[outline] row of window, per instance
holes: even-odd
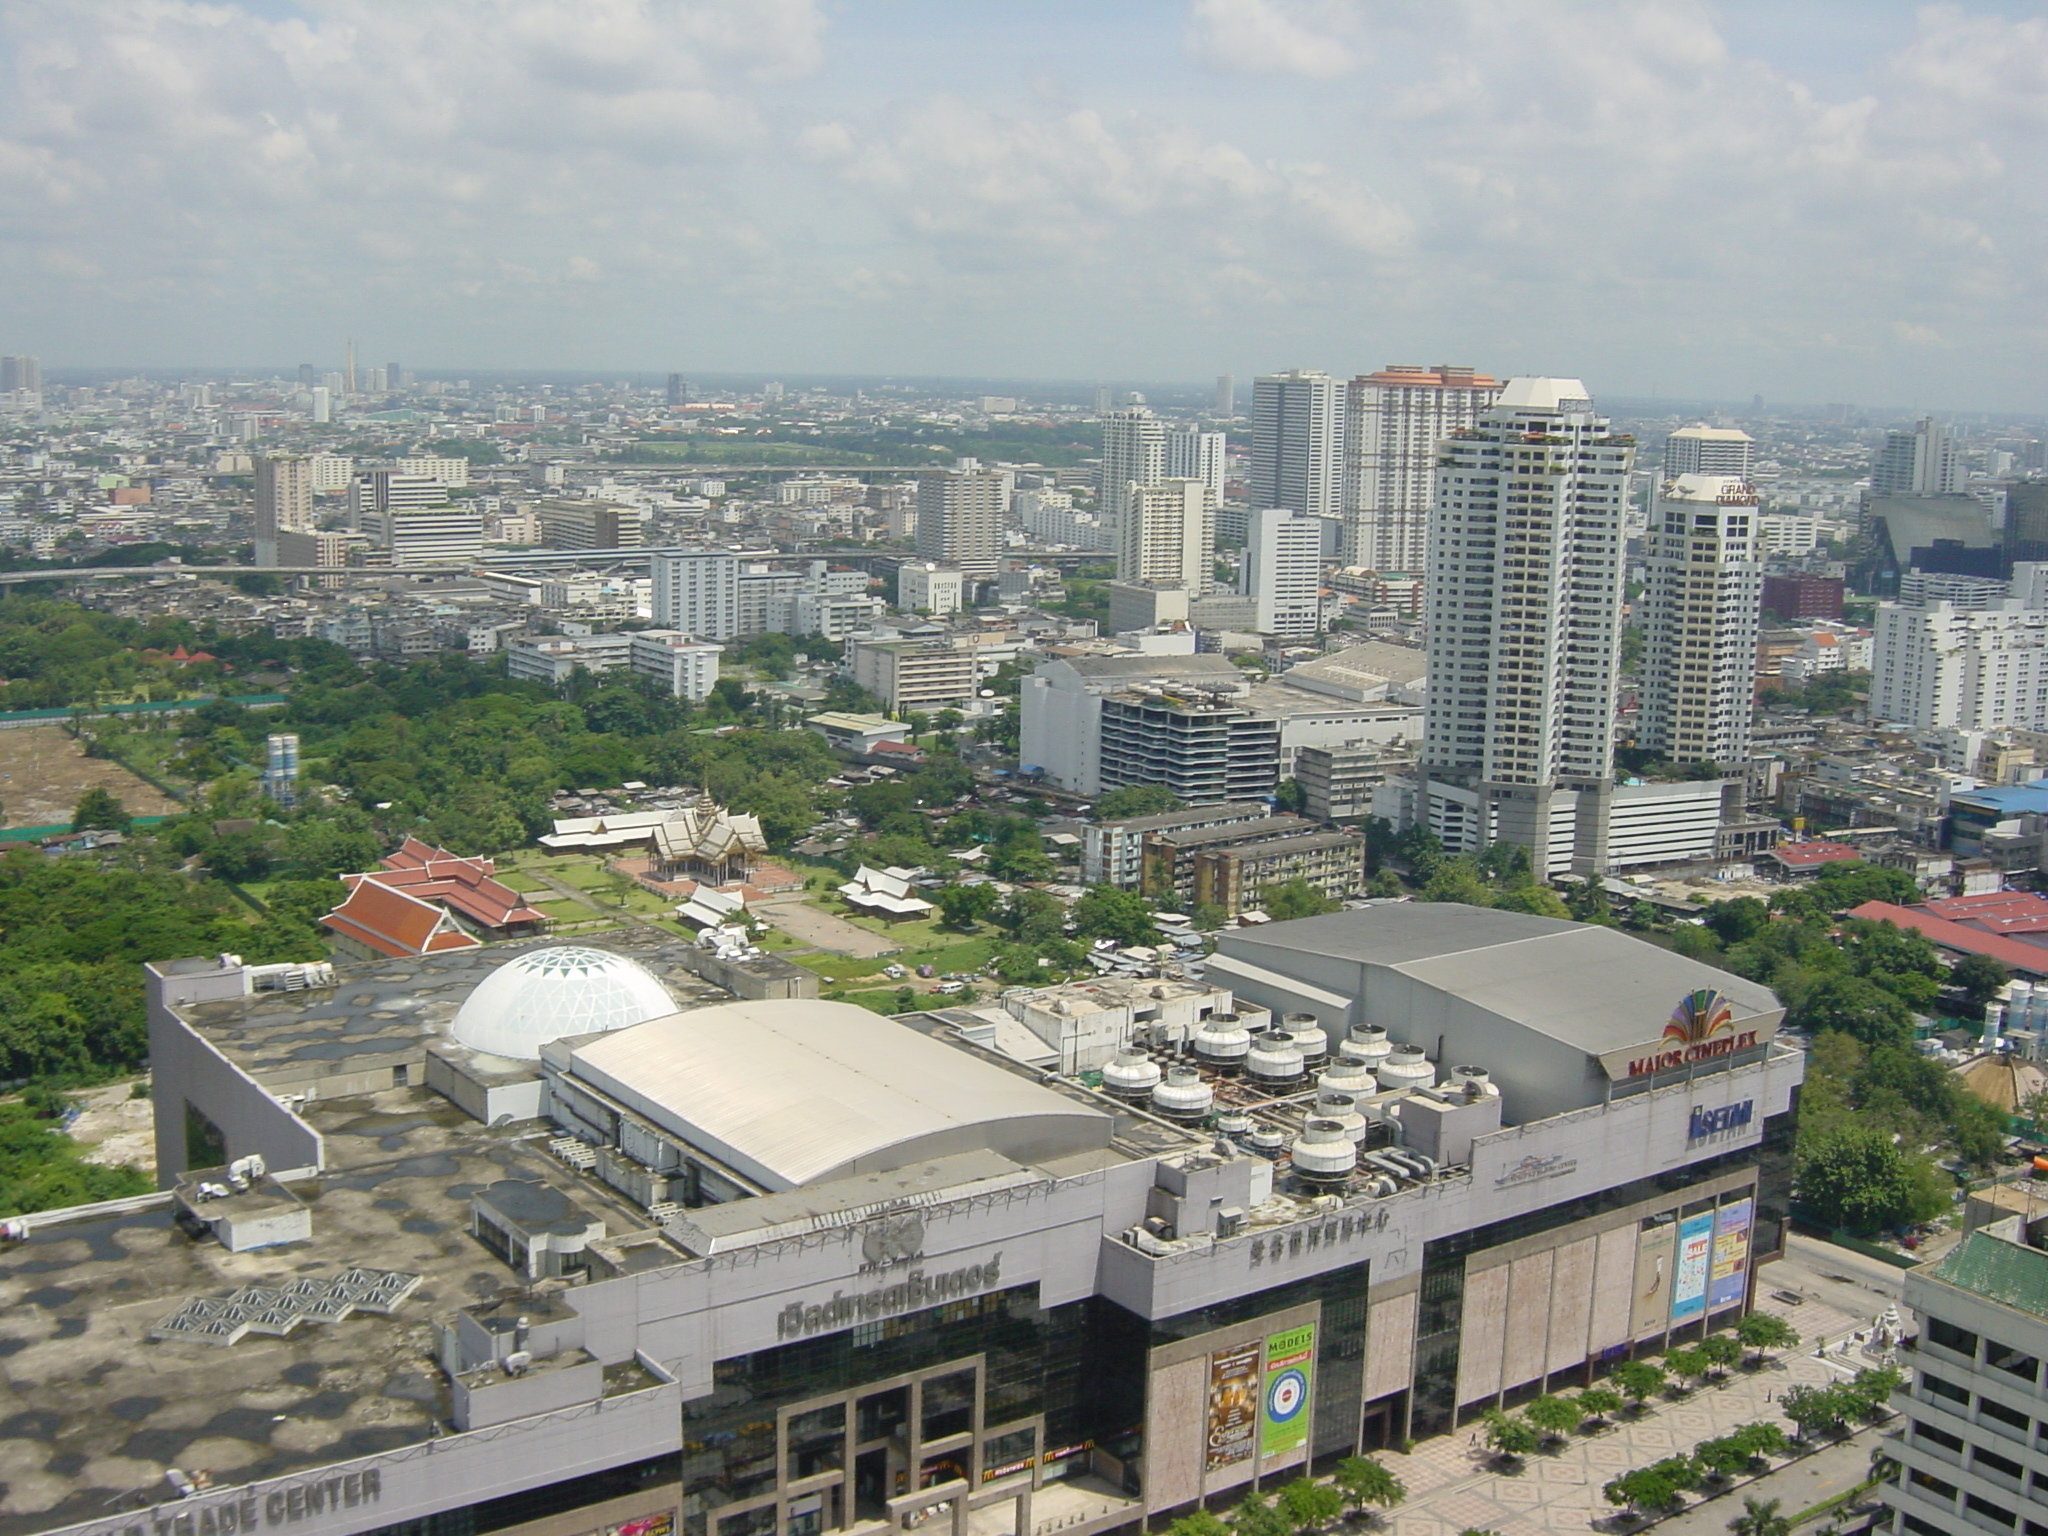
[[[2018,1349],[1937,1318],[1928,1317],[1925,1329],[1925,1340],[2036,1385],[2040,1383],[2040,1360]]]

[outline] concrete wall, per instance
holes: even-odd
[[[225,1139],[227,1160],[260,1153],[273,1176],[287,1176],[324,1167],[323,1138],[268,1091],[152,997],[149,1008],[150,1054],[158,1184],[168,1189],[187,1168],[185,1107],[188,1102],[217,1126]]]

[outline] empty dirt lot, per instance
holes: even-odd
[[[84,757],[80,744],[55,725],[0,730],[0,826],[11,828],[68,824],[77,801],[86,788],[96,785],[109,789],[133,815],[166,815],[178,811],[178,804],[112,761]]]

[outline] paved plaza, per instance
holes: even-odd
[[[1707,1385],[1680,1399],[1657,1398],[1640,1417],[1623,1416],[1598,1433],[1574,1435],[1564,1445],[1526,1459],[1517,1473],[1496,1470],[1474,1427],[1421,1443],[1412,1454],[1382,1453],[1381,1459],[1407,1485],[1408,1499],[1382,1520],[1380,1529],[1396,1536],[1451,1536],[1471,1528],[1507,1536],[1546,1536],[1655,1529],[1665,1536],[1724,1528],[1741,1509],[1742,1482],[1712,1501],[1689,1495],[1686,1514],[1649,1527],[1622,1519],[1600,1492],[1608,1480],[1746,1424],[1775,1418],[1790,1436],[1795,1426],[1783,1419],[1776,1403],[1791,1385],[1835,1382],[1876,1361],[1854,1348],[1817,1359],[1814,1348],[1824,1338],[1832,1346],[1870,1323],[1873,1314],[1856,1315],[1814,1300],[1793,1307],[1765,1294],[1757,1308],[1785,1317],[1803,1336],[1803,1344],[1759,1371],[1734,1370],[1720,1386]],[[1816,1453],[1828,1460],[1811,1477],[1762,1491],[1783,1498],[1787,1515],[1836,1491],[1844,1453],[1866,1468],[1873,1434],[1865,1431],[1847,1451]],[[1821,1490],[1805,1501],[1789,1484]]]

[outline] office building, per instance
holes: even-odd
[[[424,508],[403,508],[381,513],[364,513],[358,529],[379,549],[388,552],[390,565],[397,568],[470,565],[480,558],[483,546],[483,516],[471,507],[446,505]]]
[[[708,698],[718,678],[723,647],[679,631],[652,629],[631,633],[627,664],[634,674],[657,679],[671,696],[697,702]]]
[[[1197,479],[1207,488],[1213,503],[1220,503],[1225,492],[1226,458],[1226,439],[1223,433],[1190,428],[1168,430],[1165,437],[1165,456],[1164,479]]]
[[[364,563],[372,544],[364,534],[355,531],[310,529],[302,532],[281,532],[277,538],[277,566],[289,568],[343,568]],[[335,585],[329,578],[316,578],[316,584]]]
[[[300,458],[264,458],[255,461],[254,564],[265,567],[279,566],[279,535],[286,533],[309,533],[313,528],[314,466],[311,460]]]
[[[2036,730],[2048,727],[2048,564],[2022,563],[2014,567],[2011,596],[1971,610],[1940,601],[1920,608],[1899,603],[1880,603],[1873,646],[1870,709],[1871,718],[1919,729],[1995,730],[2009,727]]]
[[[1279,508],[1316,516],[1338,516],[1342,507],[1341,469],[1344,441],[1344,392],[1340,382],[1319,371],[1297,370],[1257,378],[1254,385],[1253,432],[1248,491],[1253,508]]]
[[[503,647],[508,677],[516,680],[535,681],[556,688],[570,681],[578,671],[597,674],[627,666],[632,656],[633,636],[617,632],[570,636],[547,636],[508,641]]]
[[[1527,849],[1539,878],[1604,867],[1605,799],[1610,792],[1622,592],[1625,495],[1633,460],[1632,439],[1615,437],[1578,380],[1544,378],[1512,379],[1473,429],[1443,444],[1426,581],[1429,683],[1419,811],[1450,850],[1475,852],[1502,841]]]
[[[1779,1241],[1797,1053],[1775,1040],[1780,1011],[1764,989],[1613,932],[1501,912],[1413,904],[1224,934],[1203,995],[1126,1021],[1136,1061],[1189,1071],[1148,1115],[984,1045],[988,1022],[938,1012],[893,1021],[846,1004],[764,995],[775,966],[691,956],[759,999],[736,1002],[684,967],[685,946],[622,930],[568,945],[522,941],[326,966],[260,967],[197,957],[147,967],[159,1169],[186,1236],[167,1232],[165,1208],[39,1214],[10,1256],[64,1275],[0,1321],[0,1334],[62,1423],[0,1442],[21,1536],[120,1536],[164,1526],[362,1536],[394,1526],[526,1536],[613,1528],[639,1536],[932,1529],[1097,1533],[1150,1524],[1337,1457],[1447,1431],[1491,1406],[1740,1315]],[[1303,1102],[1214,1064],[1244,1030],[1285,1016],[1392,1068],[1330,1142]],[[128,1482],[111,1510],[104,1466],[196,1431],[238,1456],[232,1481]],[[364,1047],[341,1058],[300,1048],[312,1025]],[[1222,1089],[1241,1110],[1220,1147],[1210,1108]],[[1281,1161],[1245,1154],[1252,1133],[1296,1150]],[[364,1137],[364,1096],[397,1132]],[[107,1326],[114,1295],[135,1326]]]
[[[1978,609],[2011,595],[2012,583],[2004,578],[1955,574],[1941,571],[1924,571],[1916,567],[1900,577],[1898,603],[1906,607],[1924,607],[1940,602],[1957,609]]]
[[[1738,767],[1748,761],[1762,595],[1762,571],[1757,544],[1758,494],[1745,480],[1731,474],[1689,473],[1665,478],[1655,496],[1645,539],[1646,570],[1638,743],[1670,761]]]
[[[1257,908],[1267,887],[1300,878],[1334,900],[1360,897],[1364,888],[1365,843],[1361,832],[1324,827],[1295,815],[1270,815],[1254,821],[1158,828],[1143,836],[1140,892],[1161,906],[1184,912],[1197,905],[1214,905],[1233,915]]]
[[[0,393],[40,394],[43,388],[40,358],[30,355],[0,356]]]
[[[1120,516],[1117,579],[1120,583],[1152,583],[1183,588],[1193,597],[1207,592],[1213,580],[1214,554],[1213,504],[1206,486],[1198,479],[1175,479],[1152,485],[1130,487]]]
[[[1830,620],[1839,623],[1843,617],[1846,587],[1843,578],[1796,574],[1764,576],[1762,588],[1762,611],[1769,618],[1785,622],[1807,619]]]
[[[709,641],[725,641],[739,637],[739,580],[741,556],[733,551],[661,550],[651,556],[652,616],[656,627],[685,633]]]
[[[1122,518],[1128,506],[1132,488],[1159,485],[1166,477],[1167,432],[1163,423],[1144,406],[1109,412],[1102,420],[1103,448],[1098,506],[1100,514],[1114,523]]]
[[[1286,638],[1309,638],[1321,630],[1321,579],[1325,519],[1277,507],[1254,509],[1248,520],[1248,533],[1240,570],[1242,594],[1254,601],[1258,632]]]
[[[1900,1536],[1951,1536],[1970,1530],[2036,1536],[2048,1527],[2038,1516],[2048,1475],[2048,1396],[2041,1374],[2048,1347],[2048,1220],[2036,1209],[2003,1205],[2004,1213],[1969,1231],[1941,1257],[1908,1270],[1902,1279],[1902,1305],[1918,1332],[1899,1359],[1907,1379],[1889,1404],[1903,1415],[1903,1430],[1884,1442],[1898,1469],[1883,1489],[1895,1522],[1883,1528]],[[2001,1191],[1993,1190],[1983,1201],[1989,1206]]]
[[[1343,503],[1345,563],[1380,572],[1422,572],[1426,561],[1438,443],[1471,426],[1499,394],[1501,383],[1468,367],[1391,365],[1376,373],[1354,377],[1345,387]]]
[[[907,561],[898,568],[897,606],[907,612],[927,614],[936,617],[963,611],[967,606],[967,586],[965,573],[958,569],[928,561]]]
[[[534,509],[543,546],[551,549],[573,551],[638,549],[645,543],[645,520],[636,506],[597,498],[548,498],[537,503]]]
[[[972,577],[991,579],[1004,546],[1008,479],[1001,471],[957,470],[928,472],[918,482],[916,545],[919,556],[961,569]]]
[[[1388,744],[1361,740],[1335,745],[1302,745],[1295,754],[1293,776],[1302,788],[1304,812],[1318,821],[1357,821],[1373,814],[1377,791],[1393,777],[1413,771],[1418,756],[1415,745]]]
[[[1148,815],[1093,822],[1082,827],[1081,873],[1085,884],[1109,884],[1124,889],[1138,889],[1143,876],[1143,852],[1145,840],[1151,833],[1263,822],[1273,814],[1270,804],[1262,799],[1239,802],[1221,802]]]
[[[1949,427],[1925,417],[1911,431],[1888,431],[1873,459],[1871,481],[1872,495],[1941,496],[1963,493],[1968,471]]]
[[[882,701],[885,710],[898,715],[914,710],[928,712],[963,706],[974,697],[982,675],[982,663],[972,649],[956,646],[949,640],[854,640],[850,641],[848,661],[855,682]]]
[[[1100,697],[1097,725],[1096,772],[1102,790],[1137,784],[1164,786],[1177,799],[1189,804],[1242,800],[1274,793],[1279,780],[1279,722],[1253,713],[1232,689],[1164,688],[1144,685]]]
[[[1102,706],[1105,696],[1139,688],[1160,690],[1199,689],[1205,694],[1248,687],[1244,674],[1224,656],[1211,654],[1150,655],[1133,652],[1108,655],[1063,657],[1040,664],[1020,685],[1020,765],[1027,770],[1043,772],[1052,783],[1078,794],[1095,795],[1116,785],[1104,778],[1101,764]]]
[[[464,457],[424,454],[400,457],[394,463],[394,469],[398,474],[428,478],[448,489],[467,487],[470,482],[470,461]]]
[[[1674,431],[1666,437],[1660,474],[1663,480],[1670,481],[1687,474],[1729,476],[1747,482],[1753,468],[1754,438],[1739,429],[1712,428],[1699,424]]]
[[[353,457],[323,452],[312,453],[308,458],[313,480],[313,490],[316,495],[347,492],[355,473],[355,461]]]
[[[350,506],[351,526],[368,533],[363,519],[401,511],[419,511],[442,506],[447,503],[446,486],[431,476],[406,474],[391,470],[373,470],[355,474],[350,483]]]
[[[1796,557],[1813,554],[1819,547],[1824,537],[1819,517],[1787,513],[1766,513],[1759,516],[1760,546],[1764,556]]]
[[[1220,418],[1227,420],[1236,416],[1234,379],[1232,375],[1225,374],[1217,376],[1212,402],[1215,414]]]
[[[665,401],[668,408],[672,410],[681,408],[689,404],[689,385],[680,373],[671,373],[667,375]]]

